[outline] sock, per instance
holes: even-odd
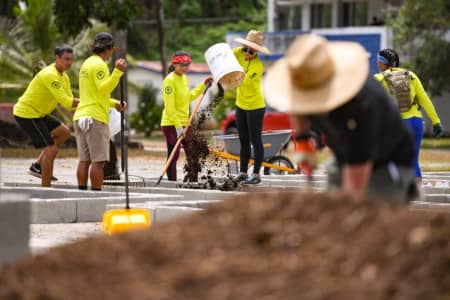
[[[101,188],[91,188],[92,191],[101,191]]]
[[[87,186],[83,186],[79,185],[78,188],[80,190],[87,190]]]

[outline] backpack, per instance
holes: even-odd
[[[411,101],[410,94],[410,88],[411,76],[407,70],[399,70],[395,71],[391,70],[387,70],[382,73],[388,84],[389,88],[389,93],[396,101],[400,112],[405,112],[410,110],[415,101]]]

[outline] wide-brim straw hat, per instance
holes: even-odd
[[[364,48],[359,44],[355,42],[328,41],[323,37],[312,34],[306,34],[298,37],[289,48],[285,57],[279,60],[268,70],[264,80],[264,90],[267,103],[276,109],[294,114],[315,114],[328,112],[344,104],[354,97],[362,87],[368,76],[369,68],[368,56]]]
[[[263,44],[263,33],[259,31],[254,30],[250,30],[247,35],[246,39],[240,38],[235,38],[234,41],[238,42],[266,55],[270,54],[270,51]]]

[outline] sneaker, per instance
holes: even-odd
[[[31,167],[29,168],[28,173],[29,174],[36,177],[41,178],[41,166],[37,163],[32,163]],[[57,181],[58,179],[56,177],[52,176],[51,180],[53,181]]]
[[[259,175],[255,174],[252,175],[246,179],[244,183],[247,184],[259,184],[261,181],[261,179]]]
[[[248,177],[247,174],[243,173],[241,173],[241,174],[237,176],[234,179],[233,177],[233,182],[236,183],[243,182],[241,181],[246,181]]]

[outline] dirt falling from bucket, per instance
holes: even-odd
[[[223,98],[223,90],[219,84],[219,92],[215,97],[211,99],[209,103],[197,113],[197,121],[192,125],[185,138],[190,150],[189,154],[187,157],[187,162],[184,167],[185,175],[183,181],[183,187],[213,189],[224,189],[228,190],[236,188],[230,178],[226,178],[222,184],[219,184],[213,179],[214,169],[220,169],[222,162],[218,159],[214,159],[211,166],[207,165],[206,161],[209,154],[208,137],[201,131],[203,130],[205,121],[211,118],[214,110]],[[206,169],[205,173],[198,181],[198,176],[204,167]],[[191,184],[195,182],[195,185]]]

